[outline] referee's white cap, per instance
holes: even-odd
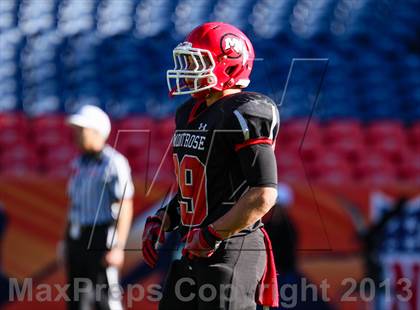
[[[107,114],[103,110],[96,106],[92,105],[83,105],[76,113],[69,116],[67,120],[69,124],[77,126],[86,128],[90,128],[96,130],[103,136],[106,141],[110,133],[111,129],[111,123],[109,118]]]

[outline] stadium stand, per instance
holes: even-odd
[[[53,0],[35,1],[1,0],[0,9],[0,173],[9,174],[40,173],[65,176],[68,172],[68,163],[76,152],[71,144],[71,134],[64,122],[65,115],[86,102],[98,104],[114,117],[114,130],[110,139],[111,144],[116,141],[116,130],[151,129],[152,135],[120,132],[117,148],[127,154],[135,173],[144,174],[146,157],[155,170],[169,142],[174,125],[171,116],[183,98],[168,99],[166,90],[165,71],[172,66],[171,50],[182,37],[195,26],[207,20],[219,20],[232,23],[242,28],[252,39],[256,48],[257,59],[250,89],[269,93],[281,106],[282,128],[277,144],[280,177],[287,180],[309,176],[320,182],[334,182],[353,179],[376,183],[399,181],[420,182],[420,170],[418,156],[420,149],[420,74],[418,1],[410,0],[400,2],[364,0],[293,0],[287,1],[265,0],[218,0],[212,1],[170,0]],[[317,62],[307,61],[295,62],[288,80],[292,58],[324,58]],[[318,102],[314,105],[319,82],[323,81]],[[145,147],[150,147],[150,154],[144,154]],[[326,64],[328,59],[326,74],[321,76]],[[170,164],[164,164],[164,169],[170,169]],[[306,128],[310,116],[310,126]]]

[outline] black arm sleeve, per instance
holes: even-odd
[[[277,187],[277,168],[275,155],[273,149],[279,128],[280,120],[280,116],[276,105],[271,99],[263,95],[255,93],[244,93],[241,99],[241,104],[232,112],[231,117],[226,119],[225,128],[229,129],[227,136],[227,141],[237,153],[240,163],[242,172],[249,186],[254,187],[268,186],[273,187]]]
[[[250,187],[261,187],[265,186],[270,187],[277,188],[277,169],[275,156],[272,146],[267,144],[258,144],[249,146],[238,151],[238,155],[243,173],[247,182]]]
[[[180,222],[179,204],[178,199],[178,194],[177,193],[171,200],[168,204],[158,210],[157,213],[161,211],[165,211],[170,220],[170,226],[167,231],[169,232],[174,230],[179,226]]]

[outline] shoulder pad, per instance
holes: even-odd
[[[280,118],[277,107],[273,101],[268,97],[258,93],[244,92],[237,94],[233,98],[232,114],[235,121],[226,126],[232,126],[231,124],[235,124],[242,132],[244,140],[253,139],[257,139],[262,137],[266,137],[272,140],[276,138],[279,127]]]
[[[241,92],[237,99],[238,105],[236,110],[243,115],[271,120],[273,119],[273,113],[278,114],[276,105],[270,98],[262,94],[257,93],[253,92]]]

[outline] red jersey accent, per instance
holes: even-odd
[[[261,144],[273,144],[273,142],[271,139],[265,138],[257,138],[255,139],[250,139],[240,144],[235,145],[235,151],[238,151],[243,148],[250,145]]]

